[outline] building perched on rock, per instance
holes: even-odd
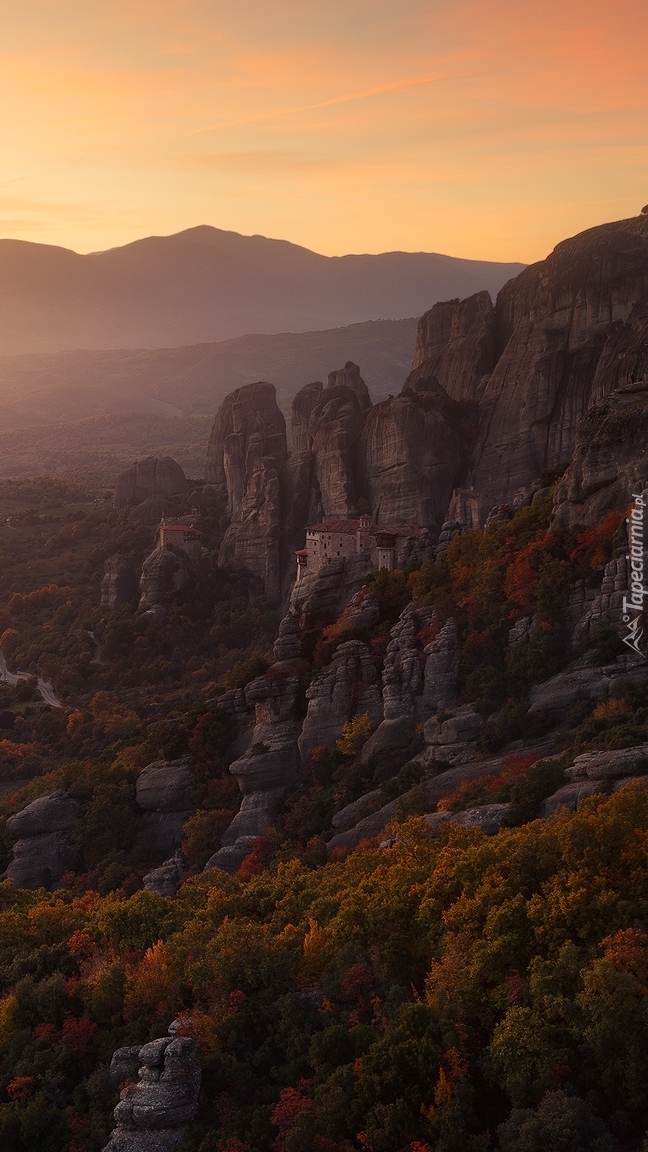
[[[175,518],[169,519],[163,517],[158,528],[158,546],[162,549],[180,548],[185,553],[196,567],[200,561],[202,533],[190,522]]]
[[[384,568],[391,570],[404,564],[408,543],[420,537],[422,528],[412,525],[378,525],[368,516],[363,516],[358,519],[329,519],[306,527],[306,547],[297,551],[297,583],[307,572],[312,575],[332,561],[363,554],[368,556],[376,569]]]

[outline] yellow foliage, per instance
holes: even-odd
[[[124,1005],[126,1018],[137,1015],[144,1009],[156,1009],[160,1003],[169,1000],[176,982],[176,975],[164,943],[159,941],[147,950],[134,972],[128,986]]]
[[[355,757],[372,732],[372,724],[368,713],[363,713],[352,718],[344,724],[341,736],[336,743],[336,747],[344,756]]]

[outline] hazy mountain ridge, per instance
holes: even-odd
[[[290,243],[257,236],[248,237],[203,225],[168,237],[149,237],[105,252],[80,255],[64,248],[8,239],[0,241],[0,355],[74,348],[155,348],[234,338],[252,332],[269,333],[323,329],[379,318],[399,319],[419,314],[437,300],[488,289],[494,296],[504,283],[523,268],[523,264],[474,261],[425,252],[327,257]]]
[[[288,415],[293,394],[309,380],[325,379],[332,366],[350,359],[360,361],[375,401],[398,389],[410,366],[416,330],[415,318],[392,321],[373,321],[332,330],[295,334],[251,335],[224,342],[154,350],[79,351],[34,354],[0,358],[0,402],[4,429],[76,422],[85,418],[123,412],[141,412],[174,417],[214,413],[229,390],[264,378],[276,385],[279,404]]]

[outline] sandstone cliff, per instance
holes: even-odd
[[[648,379],[635,384],[628,384],[592,407],[579,423],[574,454],[570,465],[556,488],[554,499],[554,525],[569,528],[576,525],[593,526],[602,521],[608,512],[624,510],[632,503],[632,493],[642,489],[648,477]]]
[[[648,214],[594,228],[559,244],[548,258],[528,268],[501,290],[496,307],[496,351],[498,359],[481,398],[480,434],[470,482],[491,494],[494,503],[510,499],[514,492],[538,475],[542,469],[570,458],[574,447],[577,424],[589,406],[614,390],[617,384],[645,370],[646,354],[636,316],[648,303]]]
[[[418,327],[415,352],[411,375],[403,388],[404,392],[412,390],[418,379],[435,376],[451,398],[458,400],[478,399],[495,365],[496,353],[496,318],[490,295],[486,292],[480,292],[462,301],[456,300],[439,303],[421,317]]]
[[[362,436],[362,458],[366,495],[374,518],[381,524],[404,523],[432,526],[438,531],[442,525],[453,490],[460,482],[467,465],[467,455],[475,427],[475,413],[450,399],[435,377],[412,380],[401,395],[375,406],[369,414]]]

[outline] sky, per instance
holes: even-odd
[[[636,215],[648,201],[648,6],[644,0],[487,0],[0,0],[0,236],[61,245],[83,252],[110,248],[146,235],[171,233],[200,224],[286,239],[328,255],[395,250],[432,251],[476,259],[533,261],[544,257],[560,239],[606,220]]]

